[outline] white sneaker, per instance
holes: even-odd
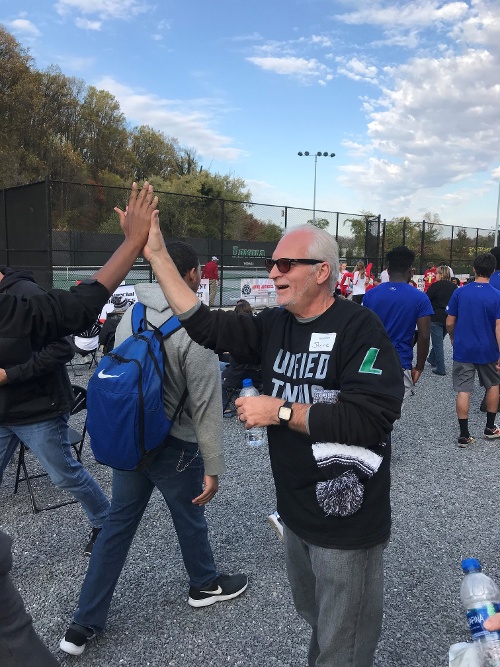
[[[268,516],[268,522],[276,531],[281,540],[283,540],[283,523],[277,510]]]

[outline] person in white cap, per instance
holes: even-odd
[[[209,279],[209,305],[212,306],[214,305],[217,288],[219,284],[218,263],[217,265],[218,259],[216,256],[212,256],[211,261],[207,262],[203,270],[202,275],[202,279]]]

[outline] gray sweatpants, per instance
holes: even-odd
[[[382,544],[368,549],[350,550],[328,549],[307,543],[284,526],[285,553],[288,576],[296,609],[299,614],[312,628],[308,659],[308,667],[372,667],[374,655],[382,627],[383,601],[383,552],[386,545]]]
[[[11,538],[0,530],[0,665],[7,667],[58,667],[59,663],[38,637],[33,627],[31,617],[26,611],[21,596],[13,584],[9,575],[12,565]]]

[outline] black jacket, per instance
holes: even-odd
[[[65,364],[73,357],[74,351],[69,339],[63,338],[45,345],[37,344],[22,336],[21,329],[16,334],[14,317],[13,330],[9,332],[4,328],[0,329],[0,368],[4,368],[9,382],[0,387],[0,424],[28,424],[51,418],[70,411],[74,398]],[[45,292],[36,283],[30,271],[18,271],[8,268],[0,267],[4,277],[0,282],[0,294],[17,295],[28,298]]]

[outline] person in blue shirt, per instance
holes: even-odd
[[[500,291],[500,246],[494,246],[489,252],[495,257],[496,263],[496,268],[490,278],[490,285]]]
[[[486,389],[485,401],[487,414],[487,421],[483,436],[488,439],[500,439],[500,429],[494,423],[499,400],[500,370],[500,292],[491,286],[490,278],[495,269],[496,261],[492,253],[484,253],[477,256],[473,265],[475,281],[467,284],[453,293],[446,309],[447,314],[446,327],[453,345],[453,388],[457,392],[456,409],[460,427],[459,446],[464,447],[474,442],[474,438],[470,435],[468,424],[469,405],[476,371],[481,385]]]
[[[405,399],[414,393],[414,387],[424,369],[429,348],[430,334],[430,317],[434,313],[428,296],[408,283],[411,277],[411,270],[415,257],[415,253],[405,246],[399,246],[388,252],[386,257],[389,281],[368,292],[363,299],[363,304],[379,316],[399,356],[404,373],[405,387]],[[416,326],[418,333],[416,363],[413,367],[413,337]]]

